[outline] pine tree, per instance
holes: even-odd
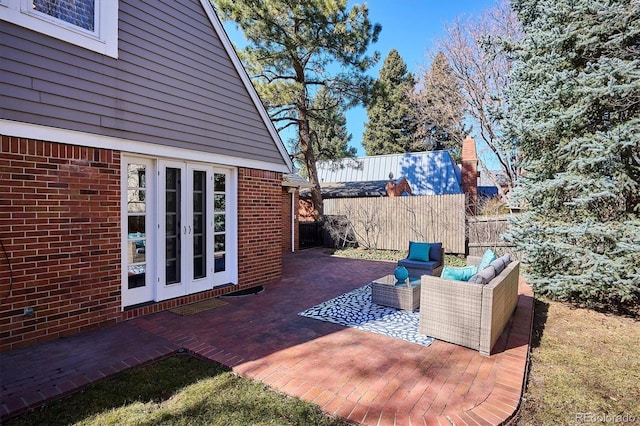
[[[222,19],[235,21],[243,32],[249,45],[238,53],[273,121],[280,131],[294,125],[298,132],[298,141],[308,175],[316,220],[321,220],[323,215],[323,203],[316,168],[316,158],[309,121],[312,97],[319,87],[324,86],[348,105],[364,101],[372,84],[365,72],[378,61],[378,52],[368,55],[369,44],[376,42],[382,27],[369,21],[367,4],[347,7],[347,0],[324,1],[319,0],[292,1],[288,0],[214,0]]]
[[[407,71],[407,67],[397,50],[392,49],[385,59],[380,71],[374,94],[367,109],[367,113],[369,120],[365,125],[362,144],[365,149],[367,155],[374,155],[409,152],[417,150],[413,143],[413,137],[416,130],[416,126],[413,116],[410,95],[415,82],[412,74]]]
[[[418,129],[416,135],[418,140],[428,149],[448,149],[460,154],[462,142],[469,132],[464,122],[465,102],[460,89],[458,81],[444,53],[440,51],[434,56],[429,70],[424,73],[420,90],[414,95],[415,113]]]
[[[321,88],[316,95],[312,104],[310,122],[310,127],[312,132],[315,136],[317,143],[316,150],[318,154],[316,158],[320,161],[336,159],[355,156],[357,152],[356,148],[348,146],[352,136],[348,131],[346,125],[346,117],[338,98],[333,95],[324,88]]]
[[[523,157],[524,172],[515,191],[526,211],[515,219],[513,229],[506,237],[524,251],[529,281],[537,291],[561,300],[569,300],[614,310],[634,306],[640,299],[640,11],[637,0],[596,1],[592,0],[515,0],[512,4],[527,34],[520,44],[509,94],[509,134],[518,141]]]
[[[343,107],[338,98],[322,86],[316,94],[309,110],[309,123],[312,143],[317,161],[325,161],[357,156],[357,149],[348,145],[353,136],[348,133]],[[304,156],[299,144],[294,141],[291,146],[291,150],[301,167],[300,174],[306,177],[308,172],[305,166]]]

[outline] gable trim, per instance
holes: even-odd
[[[293,172],[293,163],[280,137],[254,87],[231,42],[217,14],[209,0],[200,0],[200,2],[219,37],[223,45],[250,96],[278,149],[290,172]]]

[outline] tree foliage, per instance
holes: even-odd
[[[592,0],[514,0],[513,6],[523,24],[526,35],[519,47],[518,60],[514,63],[513,82],[508,94],[510,113],[508,135],[518,140],[524,161],[524,169],[516,193],[528,209],[514,221],[514,229],[507,237],[525,252],[529,280],[539,292],[564,300],[570,300],[611,309],[635,305],[640,299],[640,9],[637,0],[596,1]]]
[[[385,59],[377,80],[372,97],[367,109],[367,113],[369,120],[365,125],[362,144],[365,149],[367,155],[374,155],[409,152],[423,149],[413,144],[416,126],[412,110],[412,104],[410,95],[415,83],[413,75],[407,71],[407,66],[396,49],[392,49]]]
[[[363,73],[378,61],[378,54],[366,55],[370,44],[375,42],[382,27],[369,21],[367,5],[355,5],[348,10],[346,0],[310,0],[306,1],[282,0],[213,0],[223,20],[235,21],[249,43],[239,54],[272,120],[280,130],[293,126],[297,128],[299,144],[312,188],[312,197],[317,219],[322,217],[322,201],[316,168],[316,159],[309,122],[312,109],[311,101],[318,88],[323,87],[347,106],[364,101],[371,85],[370,79]]]
[[[317,93],[314,99],[310,113],[310,128],[317,142],[316,148],[318,153],[317,160],[322,161],[350,157],[354,157],[357,153],[356,148],[348,146],[353,136],[348,131],[346,125],[346,117],[338,98],[322,87]]]
[[[517,146],[512,139],[505,137],[502,124],[506,111],[504,93],[510,82],[511,56],[505,45],[515,42],[522,37],[521,26],[506,0],[500,0],[495,7],[486,11],[481,16],[471,16],[466,19],[459,19],[447,27],[445,36],[436,42],[436,48],[444,54],[459,85],[464,101],[464,107],[467,119],[472,126],[471,131],[476,138],[485,142],[488,149],[480,152],[480,165],[486,175],[501,192],[504,198],[501,186],[485,163],[484,158],[489,158],[498,164],[507,181],[509,187],[515,186],[519,173]]]
[[[460,89],[460,85],[444,53],[438,52],[432,59],[430,68],[424,72],[418,90],[414,92],[413,101],[415,106],[414,113],[417,124],[416,139],[422,142],[426,149],[448,149],[459,156],[464,138],[469,134],[469,130],[465,124],[465,102]]]

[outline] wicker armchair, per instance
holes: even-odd
[[[419,332],[434,338],[474,349],[487,356],[491,354],[491,350],[500,336],[516,307],[518,298],[519,261],[513,261],[506,266],[502,272],[485,285],[461,281],[444,280],[438,277],[423,275],[421,279],[421,291]],[[479,258],[468,258],[467,264],[477,264]]]

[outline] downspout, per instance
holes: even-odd
[[[293,187],[288,189],[291,196],[291,248],[291,252],[295,252],[295,219],[296,215],[295,211],[295,195],[296,189],[297,188]]]

